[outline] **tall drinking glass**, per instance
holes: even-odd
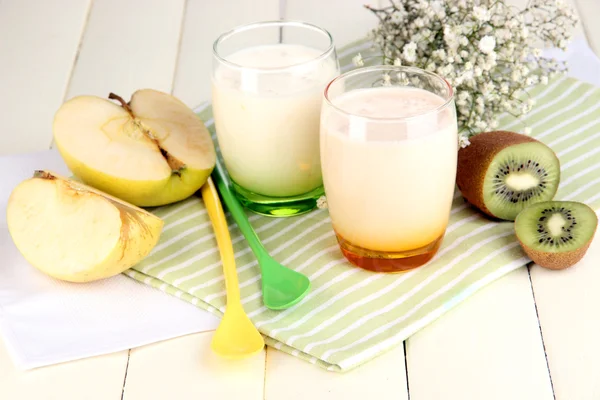
[[[452,88],[445,80],[434,74],[417,68],[393,66],[376,66],[357,69],[339,76],[330,83],[324,93],[321,121],[321,156],[326,197],[333,226],[343,253],[352,264],[372,271],[397,272],[414,268],[424,264],[432,258],[440,246],[448,223],[455,184],[457,161],[457,121]]]
[[[295,215],[312,210],[323,191],[319,144],[319,121],[323,89],[340,72],[332,37],[323,29],[307,23],[288,21],[271,21],[241,26],[221,35],[215,42],[213,48],[212,97],[214,118],[220,149],[236,195],[243,205],[257,213],[274,216],[286,216]]]

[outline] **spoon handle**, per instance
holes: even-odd
[[[267,253],[250,223],[242,206],[235,196],[227,180],[228,180],[227,176],[220,162],[217,157],[216,165],[212,175],[215,180],[218,189],[224,202],[231,213],[233,217],[256,257],[260,258],[264,257]]]
[[[228,309],[231,304],[240,303],[240,293],[234,254],[233,248],[226,220],[220,200],[219,195],[210,176],[206,183],[201,187],[201,192],[204,203],[212,223],[221,257],[226,286],[227,299]]]

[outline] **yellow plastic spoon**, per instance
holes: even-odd
[[[223,265],[226,286],[227,300],[225,313],[211,341],[211,347],[213,351],[223,357],[231,359],[241,359],[259,353],[265,346],[264,339],[244,311],[241,301],[233,248],[226,220],[217,190],[210,176],[201,190],[203,200],[214,229]]]

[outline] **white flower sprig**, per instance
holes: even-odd
[[[533,108],[534,101],[528,97],[527,88],[540,83],[547,84],[550,79],[567,71],[566,63],[542,56],[541,46],[553,46],[565,50],[571,38],[571,32],[578,20],[574,11],[561,0],[530,0],[526,8],[519,10],[501,0],[390,0],[390,6],[378,9],[366,5],[379,19],[379,23],[372,33],[375,47],[381,51],[384,64],[415,66],[441,75],[452,85],[455,91],[458,122],[461,129],[461,147],[469,144],[468,138],[476,133],[497,128],[499,115],[505,111],[519,119]],[[360,66],[365,65],[361,53],[352,58],[355,65]]]

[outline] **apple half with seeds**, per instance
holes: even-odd
[[[10,235],[19,251],[30,264],[44,273],[58,279],[73,282],[88,282],[110,277],[125,271],[146,257],[158,242],[163,226],[162,219],[144,210],[81,183],[60,176],[48,171],[36,171],[33,177],[23,181],[12,190],[7,206],[7,222]]]
[[[146,207],[159,206],[183,200],[198,191],[207,180],[215,165],[217,155],[209,132],[200,118],[184,103],[169,94],[150,89],[135,91],[129,103],[111,92],[109,99],[86,95],[75,97],[65,102],[55,114],[53,129],[55,143],[62,157],[73,174],[85,183],[137,206]],[[117,100],[119,104],[110,100]]]

